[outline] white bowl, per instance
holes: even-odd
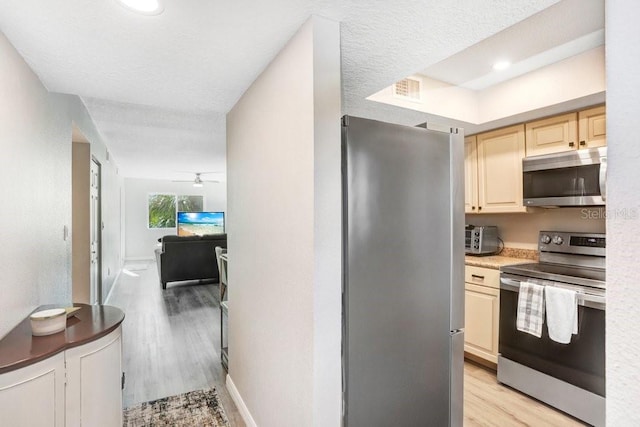
[[[37,336],[43,336],[57,333],[65,330],[67,317],[66,316],[66,310],[62,308],[58,308],[54,309],[49,309],[33,313],[30,317],[32,331],[32,335]]]

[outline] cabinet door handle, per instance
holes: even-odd
[[[584,146],[586,145],[586,141],[582,140],[584,141],[581,141],[579,142],[580,146]]]
[[[479,205],[478,210],[481,210],[482,208],[482,206],[480,206]]]
[[[474,206],[472,206],[472,210],[475,210],[477,208]]]
[[[473,279],[484,280],[485,277],[480,275],[472,274],[471,276]]]
[[[574,145],[575,145],[573,141],[571,142],[569,142],[569,147],[574,147]]]

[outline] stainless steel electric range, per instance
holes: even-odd
[[[598,426],[605,424],[605,315],[606,303],[605,254],[606,240],[604,234],[544,231],[539,234],[539,262],[506,266],[501,269],[498,381],[532,396],[592,425]],[[520,282],[532,282],[540,285],[567,288],[577,291],[578,307],[578,334],[573,336],[569,344],[560,344],[550,339],[545,324],[541,339],[516,330],[516,317]]]

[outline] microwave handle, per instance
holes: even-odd
[[[599,183],[601,195],[603,201],[606,201],[606,185],[607,163],[607,159],[608,158],[604,157],[600,159],[601,163],[600,162],[599,179]]]

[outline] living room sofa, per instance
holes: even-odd
[[[215,253],[215,246],[227,248],[227,234],[218,234],[216,235],[192,236],[183,236],[167,235],[158,240],[162,243],[161,248],[155,250],[158,272],[162,288],[166,290],[167,282],[196,280],[203,282],[217,283],[219,279],[219,273]]]

